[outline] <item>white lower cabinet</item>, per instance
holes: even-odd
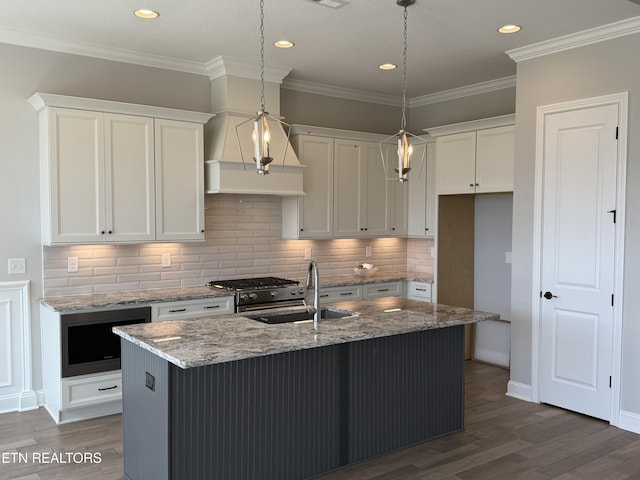
[[[372,298],[391,296],[402,296],[402,281],[387,282],[369,283],[353,285],[332,287],[324,287],[320,289],[320,301],[321,305],[328,305],[334,302]]]
[[[363,285],[363,299],[383,297],[394,296],[402,296],[402,284],[399,280],[394,282],[377,283],[367,284]]]
[[[362,287],[359,285],[351,285],[353,286],[324,287],[320,289],[320,302],[325,305],[330,302],[343,301],[354,299],[362,299]]]
[[[432,282],[424,282],[412,280],[408,280],[406,283],[406,296],[408,299],[426,302],[431,302],[432,298]]]
[[[206,299],[189,300],[173,302],[156,303],[151,305],[152,310],[151,313],[152,322],[160,322],[164,321],[224,314],[234,313],[234,297],[229,296],[217,297]]]
[[[121,400],[122,396],[122,378],[120,370],[117,371],[73,377],[66,379],[62,379],[61,383],[62,387],[61,391],[62,395],[61,404],[62,410],[95,405],[111,402],[117,402]]]

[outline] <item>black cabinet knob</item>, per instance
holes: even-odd
[[[102,232],[101,230],[101,234],[104,235],[105,233],[104,229]]]
[[[472,183],[470,183],[469,186],[472,187],[475,185]]]
[[[109,229],[108,234],[111,234],[114,233],[110,230]]]

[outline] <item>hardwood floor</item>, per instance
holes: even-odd
[[[605,422],[549,406],[532,404],[504,396],[509,372],[500,368],[467,361],[465,431],[389,454],[321,477],[321,480],[440,480],[448,479],[477,480],[499,479],[556,480],[605,480],[640,479],[640,436],[611,427]],[[121,415],[57,426],[44,410],[0,415],[0,480],[35,480],[122,480]],[[101,463],[47,463],[34,461],[33,452],[40,453],[43,460],[45,451],[54,454],[84,452],[101,454]]]

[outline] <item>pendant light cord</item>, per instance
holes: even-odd
[[[260,53],[261,61],[260,66],[261,96],[260,98],[261,110],[263,113],[265,111],[264,76],[265,65],[264,62],[264,0],[260,0]]]
[[[404,43],[403,48],[403,71],[402,76],[403,82],[402,109],[401,130],[404,131],[406,124],[406,118],[405,114],[406,106],[406,102],[407,66],[407,19],[408,17],[407,6],[404,6],[404,34],[403,39]]]

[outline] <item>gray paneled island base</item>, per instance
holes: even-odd
[[[463,429],[464,376],[464,324],[498,318],[493,314],[396,298],[338,303],[337,307],[361,313],[356,317],[321,321],[317,332],[308,324],[268,325],[237,315],[121,327],[113,330],[122,337],[124,476],[129,480],[158,479],[188,480],[297,479],[310,478],[360,460]]]

